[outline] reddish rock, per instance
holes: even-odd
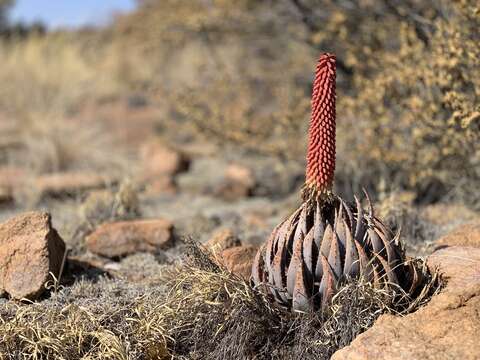
[[[228,200],[234,200],[252,195],[255,185],[255,179],[251,169],[242,165],[236,164],[230,164],[226,169],[224,179],[219,185],[217,189],[213,192],[218,196],[220,196]]]
[[[12,167],[0,167],[0,203],[5,202],[9,202],[13,200],[15,188],[23,181],[25,174],[24,170],[20,168]]]
[[[225,267],[230,271],[235,274],[247,280],[250,278],[253,260],[257,252],[258,247],[253,246],[249,245],[247,246],[238,246],[227,249],[222,252],[220,256],[220,260]]]
[[[232,230],[227,228],[223,228],[216,231],[211,237],[204,245],[208,249],[214,253],[219,253],[227,249],[234,247],[240,246],[241,242],[238,237],[234,234]]]
[[[433,297],[430,302],[417,311],[404,317],[389,315],[382,315],[376,322],[373,327],[357,337],[350,345],[336,352],[333,356],[332,360],[360,360],[373,359],[406,360],[434,359],[438,360],[457,359],[480,359],[479,333],[480,329],[480,248],[450,247],[435,252],[428,260],[429,267],[438,267],[443,276],[447,281],[446,287],[440,294]]]
[[[143,165],[143,174],[142,178],[145,180],[151,180],[163,176],[172,176],[184,171],[188,170],[190,160],[186,156],[186,155],[157,142],[151,142],[146,144],[141,148],[140,155]]]
[[[92,252],[96,254],[111,258],[129,255],[138,252],[155,252],[169,248],[174,244],[173,222],[163,219],[154,219],[150,220],[144,220],[126,221],[103,224],[95,231],[87,237],[86,242],[88,249]]]
[[[112,181],[96,173],[72,172],[65,172],[63,173],[53,173],[40,176],[36,179],[35,184],[36,189],[40,196],[57,196],[72,195],[90,190],[102,188]]]
[[[12,298],[19,299],[23,298],[36,299],[45,289],[44,285],[47,281],[52,280],[50,273],[54,274],[58,279],[66,249],[65,244],[51,224],[51,218],[48,213],[40,212],[29,212],[15,217],[0,225],[0,293],[7,292]]]
[[[438,269],[442,276],[447,282],[447,286],[445,290],[450,292],[455,291],[461,291],[470,287],[474,287],[480,285],[480,248],[457,246],[452,246],[435,251],[434,253],[427,258],[427,264],[430,269]]]
[[[480,221],[477,221],[466,224],[460,226],[445,236],[436,241],[436,245],[441,246],[467,246],[480,247]]]

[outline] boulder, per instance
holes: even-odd
[[[473,222],[462,225],[458,227],[443,237],[437,240],[435,244],[439,247],[450,246],[465,246],[480,247],[480,220]]]
[[[382,315],[376,322],[373,327],[357,337],[350,345],[338,351],[332,356],[332,360],[355,360],[372,359],[407,360],[434,359],[438,360],[449,359],[480,359],[479,335],[480,329],[480,249],[471,247],[449,247],[435,252],[428,258],[428,266],[438,268],[443,277],[447,281],[446,286],[441,293],[433,297],[430,302],[415,312],[404,317],[389,315]]]
[[[231,229],[227,228],[223,228],[214,232],[209,240],[204,244],[206,248],[214,253],[219,253],[227,249],[234,247],[240,246],[241,242]]]
[[[86,238],[87,248],[93,253],[110,258],[120,257],[140,252],[149,252],[153,253],[170,248],[174,243],[173,224],[171,221],[163,219],[152,219],[150,220],[139,220],[108,223],[102,225]]]
[[[52,279],[50,272],[58,279],[60,273],[66,250],[65,244],[57,232],[52,226],[50,214],[43,212],[29,212],[15,217],[5,222],[0,225],[0,293],[7,292],[12,298],[17,299],[27,298],[33,300],[37,298],[45,289],[45,283]]]
[[[443,292],[461,292],[469,288],[474,289],[480,285],[480,249],[472,247],[452,246],[435,251],[432,255],[427,258],[427,264],[430,269],[437,269],[442,274],[442,278],[447,281],[447,285]]]
[[[230,271],[235,274],[247,280],[250,278],[252,265],[255,256],[258,250],[258,247],[249,245],[247,246],[238,246],[227,249],[221,252],[220,258],[220,262]]]

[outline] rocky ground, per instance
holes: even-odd
[[[180,259],[184,250],[183,238],[188,237],[207,245],[227,268],[243,276],[248,276],[252,257],[275,225],[299,203],[303,172],[302,163],[255,155],[235,148],[220,148],[210,142],[191,142],[187,139],[173,144],[157,134],[158,122],[154,111],[123,108],[122,120],[118,119],[118,110],[98,109],[116,145],[110,149],[112,158],[117,150],[125,155],[124,173],[88,169],[36,175],[1,155],[14,152],[18,144],[10,138],[0,140],[0,289],[3,322],[12,318],[11,306],[18,306],[18,312],[33,306],[63,307],[68,303],[101,309],[106,304],[117,305],[163,289],[162,271]],[[424,359],[479,358],[476,335],[480,329],[480,253],[480,229],[478,214],[459,204],[414,205],[409,194],[384,194],[376,200],[376,209],[393,227],[401,227],[405,244],[411,256],[429,256],[428,265],[439,266],[448,282],[446,288],[421,310],[404,317],[383,314],[372,328],[354,340],[352,344],[335,354],[334,359]]]

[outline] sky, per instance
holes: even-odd
[[[84,25],[95,25],[105,23],[113,12],[132,10],[135,6],[135,0],[16,0],[16,3],[9,15],[12,22],[20,21],[30,23],[39,20],[44,23],[50,28],[69,27],[78,27]]]

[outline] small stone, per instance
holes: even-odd
[[[103,224],[95,231],[87,237],[86,242],[88,249],[93,253],[110,258],[120,257],[140,252],[149,252],[153,253],[170,248],[174,244],[173,223],[165,219],[154,219],[150,220],[140,220],[116,222]]]
[[[14,200],[14,193],[19,184],[22,182],[25,176],[25,171],[20,168],[13,167],[7,166],[9,167],[0,167],[0,204],[3,203],[10,202]]]
[[[50,272],[58,279],[66,249],[65,244],[55,229],[51,226],[51,218],[49,214],[44,212],[29,212],[15,217],[5,222],[0,225],[0,293],[7,292],[12,298],[17,299],[27,298],[33,300],[39,297],[45,290],[45,284],[52,279]]]
[[[149,180],[162,176],[172,176],[184,171],[188,170],[190,162],[186,155],[178,151],[172,149],[158,142],[149,142],[142,147],[140,151],[140,155],[143,165],[143,174],[142,179]]]
[[[448,246],[465,246],[480,247],[480,221],[475,221],[477,222],[473,222],[459,226],[454,230],[438,240],[434,243],[439,247]]]
[[[230,271],[246,280],[250,278],[251,274],[252,264],[255,256],[258,250],[258,247],[249,245],[244,246],[238,246],[227,249],[222,252],[220,256],[220,260],[223,265]]]
[[[227,228],[223,228],[216,231],[211,237],[204,245],[208,249],[214,253],[219,253],[227,249],[241,245],[241,242],[238,237],[234,234],[232,230]]]

